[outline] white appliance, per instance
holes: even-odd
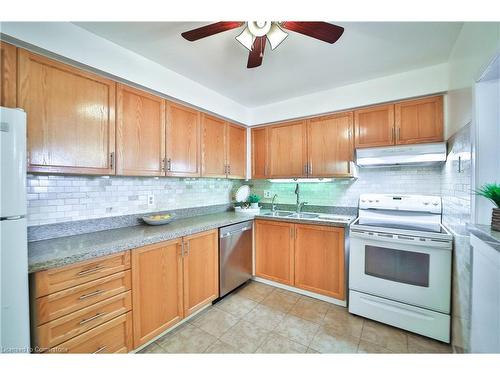
[[[359,204],[359,217],[350,228],[349,287],[349,312],[446,342],[450,342],[451,258],[452,254],[452,236],[441,223],[441,198],[433,196],[370,194],[361,194]]]
[[[423,144],[380,147],[356,149],[356,164],[360,167],[395,166],[400,165],[426,165],[438,163],[446,161],[447,155],[446,142],[436,143]]]
[[[26,196],[26,114],[23,110],[0,107],[0,163],[1,167],[0,194],[1,198],[0,215],[0,304],[0,352],[7,353],[29,352],[30,339],[28,277],[27,235],[26,213],[27,209]]]

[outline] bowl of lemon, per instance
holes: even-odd
[[[157,214],[149,216],[145,216],[141,219],[146,223],[150,225],[162,225],[167,224],[173,220],[176,214],[170,213],[166,214]]]

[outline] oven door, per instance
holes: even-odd
[[[451,243],[446,241],[440,241],[410,236],[405,236],[351,229],[350,238],[349,283],[350,289],[433,310],[448,314],[450,310],[451,263]]]

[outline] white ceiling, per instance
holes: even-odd
[[[275,50],[266,49],[262,66],[254,69],[246,69],[248,51],[235,40],[241,29],[230,30],[195,42],[189,42],[180,37],[180,33],[208,23],[175,22],[79,22],[75,24],[91,32],[137,53],[209,88],[247,107],[257,107],[316,92],[362,81],[446,62],[463,23],[441,23],[418,22],[413,23],[337,22],[346,29],[340,40],[332,45],[292,32],[286,40]]]

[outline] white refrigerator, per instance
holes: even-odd
[[[0,312],[0,353],[19,353],[29,351],[30,343],[28,274],[27,233],[26,214],[27,210],[26,193],[26,114],[23,110],[0,107],[0,197]]]

